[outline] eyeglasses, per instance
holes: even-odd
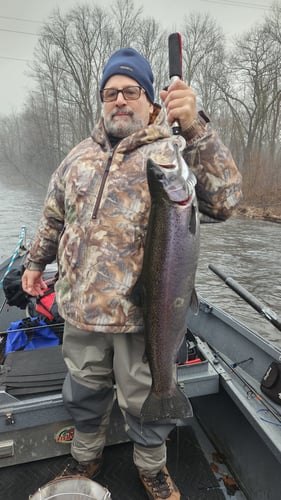
[[[128,101],[135,100],[139,99],[141,95],[142,92],[146,93],[145,92],[140,86],[127,86],[122,89],[110,88],[106,88],[100,91],[100,94],[102,102],[112,102],[116,100],[117,100],[119,93],[121,93],[124,99]]]

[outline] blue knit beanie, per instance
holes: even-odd
[[[135,80],[145,90],[148,97],[152,104],[154,101],[154,92],[153,85],[154,79],[151,67],[149,63],[142,55],[132,48],[125,48],[116,51],[109,59],[104,68],[100,87],[101,91],[110,77],[118,74],[127,76]]]

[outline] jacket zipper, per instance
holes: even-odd
[[[112,156],[111,155],[108,159],[103,175],[101,183],[97,197],[94,207],[92,215],[92,219],[96,219],[100,204],[104,188],[106,180],[108,175],[112,160]]]

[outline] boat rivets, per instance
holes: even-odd
[[[220,361],[219,360],[217,355],[215,354],[214,353],[213,360],[214,365],[215,364],[219,364]]]

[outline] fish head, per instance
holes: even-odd
[[[176,164],[166,165],[159,165],[149,158],[147,161],[147,177],[150,194],[152,199],[155,199],[160,196],[165,198],[171,202],[181,204],[193,201],[195,194],[196,177],[187,166],[183,158],[180,156]],[[184,169],[181,162],[184,162]]]

